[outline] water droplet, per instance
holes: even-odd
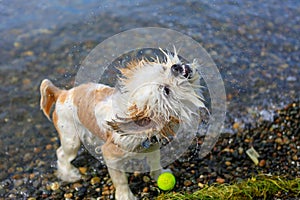
[[[97,146],[95,149],[95,153],[97,154],[101,154],[101,146]]]

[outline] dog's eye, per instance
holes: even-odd
[[[170,89],[168,87],[164,87],[163,90],[164,94],[168,96],[170,93]]]
[[[181,65],[179,64],[175,64],[171,66],[171,70],[173,74],[175,77],[179,75],[180,74],[182,74],[183,70]]]

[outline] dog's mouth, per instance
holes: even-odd
[[[191,68],[188,64],[175,64],[171,66],[171,70],[172,74],[176,77],[178,76],[182,76],[188,79],[191,79],[193,74],[193,70]]]

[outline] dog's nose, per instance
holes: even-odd
[[[191,67],[187,64],[182,65],[180,64],[175,64],[171,66],[171,70],[172,72],[175,77],[179,75],[181,75],[186,78],[191,78],[192,74],[192,70]]]
[[[171,66],[171,70],[174,76],[177,77],[178,75],[182,74],[183,69],[181,65],[179,64],[175,64]]]

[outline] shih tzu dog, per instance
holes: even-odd
[[[177,137],[173,127],[182,123],[192,123],[193,115],[198,115],[199,108],[205,108],[202,95],[197,92],[200,86],[197,68],[199,64],[195,60],[191,63],[185,63],[180,60],[176,52],[174,54],[161,50],[165,57],[162,61],[158,58],[154,61],[143,59],[131,62],[124,68],[120,68],[119,87],[115,88],[103,84],[93,83],[82,84],[69,90],[59,89],[46,79],[41,82],[40,89],[41,96],[40,105],[47,118],[52,121],[59,134],[61,145],[57,150],[57,171],[58,177],[64,181],[71,182],[78,181],[81,177],[78,169],[70,163],[76,156],[81,144],[80,138],[86,134],[91,134],[105,141],[101,148],[105,163],[113,163],[108,165],[108,170],[116,190],[115,197],[119,200],[136,199],[128,186],[126,173],[122,170],[122,159],[128,159],[129,154],[153,150],[154,154],[146,159],[151,171],[151,175],[155,180],[163,170],[160,164],[160,141],[171,138],[168,136]],[[55,103],[55,108],[52,113],[51,119],[51,108]]]

